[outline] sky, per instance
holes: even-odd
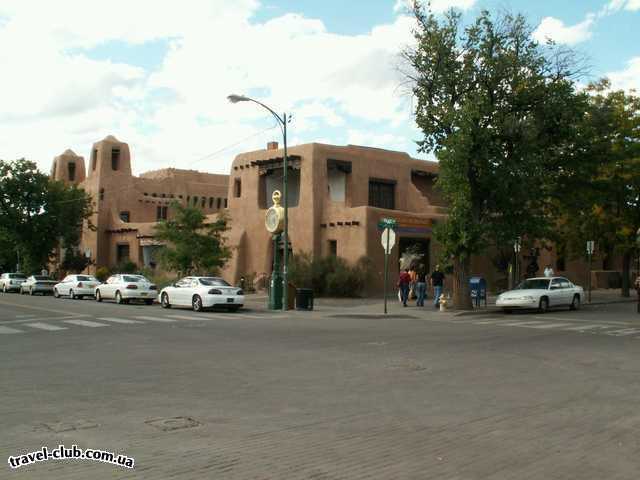
[[[227,174],[235,154],[260,149],[273,140],[281,142],[281,133],[271,115],[252,103],[229,104],[227,94],[245,94],[293,117],[288,129],[289,145],[313,142],[362,145],[404,151],[417,158],[431,158],[429,154],[417,152],[415,141],[421,138],[412,115],[412,100],[398,72],[400,51],[412,42],[412,22],[404,0],[203,0],[164,1],[148,0],[0,0],[0,159],[24,158],[36,161],[43,171],[49,172],[53,157],[70,148],[87,159],[92,144],[111,134],[130,145],[134,173],[170,167]],[[468,23],[483,9],[524,14],[532,25],[535,38],[543,43],[548,37],[587,56],[590,81],[608,75],[616,89],[640,89],[640,0],[431,0],[435,13],[458,7]]]

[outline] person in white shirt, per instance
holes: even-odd
[[[552,277],[554,274],[554,272],[551,266],[552,265],[547,265],[545,269],[544,270],[544,276],[547,277]]]

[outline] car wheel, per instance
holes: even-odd
[[[169,301],[169,298],[167,293],[163,293],[161,297],[161,306],[166,309],[171,308],[171,305]]]
[[[192,299],[192,305],[193,311],[199,312],[203,310],[203,306],[201,297],[199,295],[195,295]]]
[[[549,302],[548,298],[544,297],[542,298],[541,298],[539,303],[539,307],[538,309],[540,313],[544,313],[548,311],[549,307]]]
[[[53,293],[54,298],[60,298],[60,295],[57,289],[55,289],[54,288]]]
[[[97,302],[102,302],[102,299],[101,294],[99,290],[96,290],[95,298]]]
[[[77,299],[77,298],[74,292],[72,291],[74,290],[70,290],[69,293],[70,298],[74,300]]]
[[[121,304],[125,303],[123,298],[122,297],[120,292],[118,291],[116,291],[115,296],[115,300],[117,304]]]
[[[577,293],[575,296],[574,294],[573,300],[570,306],[570,310],[579,310],[581,302],[580,299],[580,297]]]

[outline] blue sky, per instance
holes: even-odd
[[[238,152],[262,148],[267,141],[280,139],[272,120],[252,104],[230,105],[225,99],[229,93],[244,93],[257,97],[278,110],[293,113],[290,143],[323,142],[338,144],[352,143],[405,151],[422,159],[413,142],[420,137],[411,115],[411,98],[401,87],[397,70],[399,49],[411,41],[411,19],[404,14],[403,0],[191,0],[184,2],[111,0],[107,9],[103,1],[60,0],[52,3],[33,0],[1,0],[0,5],[0,62],[11,75],[0,76],[0,158],[28,157],[36,160],[44,171],[49,169],[52,158],[69,147],[87,157],[91,143],[111,134],[130,144],[135,172],[168,167],[189,168],[226,173],[233,158]],[[433,10],[440,11],[452,6],[462,9],[464,21],[472,21],[481,9],[525,13],[539,40],[550,37],[587,55],[592,79],[610,75],[616,88],[640,88],[640,0],[527,1],[523,0],[432,0]]]

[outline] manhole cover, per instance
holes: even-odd
[[[70,422],[56,422],[44,423],[40,425],[40,428],[36,427],[36,430],[45,430],[58,433],[78,430],[95,428],[99,426],[97,423],[81,420],[80,421]]]
[[[177,417],[163,418],[148,420],[144,422],[159,429],[165,431],[171,431],[181,429],[192,428],[202,425],[191,417],[182,416]]]

